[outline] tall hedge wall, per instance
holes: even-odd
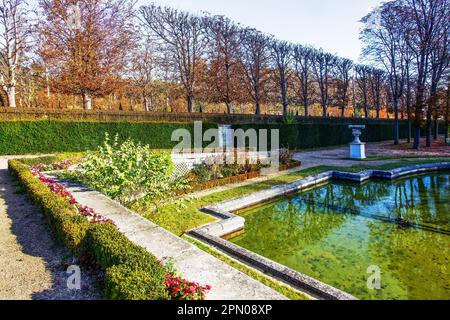
[[[193,133],[194,124],[156,123],[107,122],[101,122],[46,120],[38,120],[34,121],[0,121],[0,154],[28,154],[62,152],[76,152],[96,149],[102,142],[107,131],[112,137],[118,133],[121,139],[131,138],[142,143],[147,144],[156,149],[171,149],[178,143],[171,141],[172,132],[177,129],[183,128]],[[347,124],[329,120],[329,122],[303,123],[290,125],[276,124],[257,124],[239,125],[235,128],[280,129],[281,145],[296,149],[330,146],[349,143],[353,138]],[[372,142],[392,139],[393,133],[393,127],[392,122],[380,121],[381,122],[369,121],[366,125],[362,138],[363,141]],[[400,136],[404,139],[407,135],[407,122],[402,122],[400,126]],[[203,130],[216,127],[216,124],[203,124]],[[210,143],[204,142],[205,147]]]
[[[0,154],[27,154],[61,152],[76,152],[96,149],[102,143],[107,132],[112,136],[119,135],[121,140],[129,138],[147,144],[156,149],[169,149],[174,147],[178,142],[171,142],[172,132],[177,129],[186,129],[192,133],[193,131],[193,124],[178,124],[110,122],[111,123],[97,122],[61,121],[6,121],[0,122]],[[203,124],[203,130],[218,126],[210,124]]]

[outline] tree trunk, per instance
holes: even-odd
[[[304,104],[305,117],[308,117],[309,115],[309,110],[308,99],[305,99]]]
[[[16,108],[16,97],[15,86],[7,86],[6,90],[8,102],[9,107],[12,108]]]
[[[151,109],[150,104],[149,98],[146,95],[144,98],[144,107],[146,112],[150,112]]]
[[[282,100],[283,108],[283,115],[287,115],[288,114],[288,110],[287,93],[286,84],[283,80],[281,83]]]
[[[437,118],[437,115],[434,120],[434,137],[433,135],[434,140],[438,140],[439,136],[439,122]]]
[[[423,99],[423,91],[421,91],[417,93],[417,96],[415,109],[414,130],[414,140],[413,149],[419,150],[420,146],[420,124],[422,116],[422,108],[424,104]],[[418,92],[420,89],[419,87]]]
[[[407,140],[408,144],[411,143],[412,135],[411,137],[412,130],[412,126],[411,111],[408,111],[408,125]]]
[[[192,113],[193,111],[193,99],[192,95],[188,95],[190,96],[187,96],[187,109],[189,113]]]
[[[258,115],[262,114],[261,113],[260,103],[258,99],[256,102],[255,114]]]
[[[394,96],[393,100],[394,106],[394,118],[395,116],[394,125],[394,145],[398,145],[399,143],[399,121],[398,102],[398,97]]]
[[[85,93],[82,95],[83,101],[83,108],[86,110],[91,110],[92,108],[92,98],[89,94]]]
[[[326,104],[322,104],[322,111],[323,117],[326,117],[327,115],[327,108]]]
[[[427,147],[431,147],[432,145],[432,114],[431,105],[429,105],[427,109],[426,122],[426,145]]]
[[[411,94],[409,82],[409,74],[408,72],[407,79],[407,83],[406,102],[406,106],[408,119],[408,123],[407,142],[411,144],[411,140],[412,120],[411,101]]]
[[[444,132],[445,136],[445,140],[446,142],[449,137],[449,132],[448,134],[449,126],[450,108],[450,83],[447,88],[446,104],[445,115],[445,130]]]
[[[233,114],[234,112],[233,108],[233,104],[231,100],[229,99],[227,99],[226,106],[227,106],[227,110],[228,114]]]
[[[166,112],[170,112],[172,111],[170,107],[170,98],[169,94],[166,94],[165,105]]]

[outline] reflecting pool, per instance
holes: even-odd
[[[412,177],[393,182],[373,181],[363,185],[336,182],[238,213],[246,218],[246,233],[230,240],[234,243],[349,293],[361,299],[450,299],[450,173],[440,173]],[[377,270],[381,271],[381,277],[377,276]]]

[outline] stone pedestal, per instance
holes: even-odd
[[[350,158],[352,159],[356,159],[360,160],[362,159],[366,159],[365,148],[365,143],[356,143],[354,142],[350,144]]]
[[[362,159],[366,159],[365,150],[365,143],[361,142],[360,137],[362,134],[362,130],[366,128],[365,127],[364,125],[350,125],[349,128],[352,129],[352,133],[354,137],[354,141],[350,144],[350,159],[356,159],[360,160]]]

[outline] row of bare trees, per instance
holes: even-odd
[[[229,113],[233,112],[233,103],[251,99],[256,114],[261,113],[261,104],[271,98],[281,104],[282,113],[287,114],[291,104],[304,106],[304,115],[309,116],[309,107],[318,102],[322,109],[322,115],[326,116],[330,105],[340,107],[342,117],[351,103],[352,89],[355,89],[354,100],[363,100],[365,117],[369,117],[370,109],[377,110],[376,115],[380,115],[382,93],[386,86],[384,73],[372,67],[354,64],[351,60],[343,58],[309,47],[281,41],[252,28],[243,27],[222,16],[195,16],[169,8],[152,5],[142,7],[140,11],[144,22],[144,26],[151,38],[166,55],[171,58],[177,74],[184,88],[188,110],[193,111],[192,102],[196,99],[212,99],[214,103],[225,103]],[[196,88],[206,89],[207,98]]]
[[[373,65],[361,65],[319,49],[278,40],[257,30],[237,24],[223,16],[194,15],[181,11],[152,4],[136,9],[132,0],[40,0],[38,8],[33,13],[23,0],[3,0],[0,6],[1,84],[9,107],[16,107],[16,92],[18,87],[20,101],[36,101],[49,100],[63,96],[80,98],[85,109],[99,107],[100,101],[110,109],[124,97],[130,101],[131,109],[138,103],[147,111],[159,110],[174,111],[175,100],[183,98],[188,112],[201,111],[201,106],[206,103],[214,106],[225,105],[228,113],[234,113],[237,105],[253,105],[253,113],[268,112],[267,104],[274,106],[272,112],[286,114],[293,110],[303,109],[302,113],[307,116],[318,106],[321,115],[328,116],[331,108],[338,108],[340,116],[360,114],[365,117],[380,117],[393,112],[397,121],[400,116],[414,122],[416,131],[424,117],[430,129],[432,120],[445,116],[446,97],[442,88],[447,84],[448,62],[448,3],[444,0],[396,0],[383,5],[362,19],[365,24],[361,36],[366,45],[364,54],[372,59]]]
[[[399,144],[398,129],[398,121],[401,104],[405,104],[409,119],[414,119],[414,148],[419,148],[420,127],[425,118],[427,133],[427,146],[431,146],[432,134],[432,124],[433,118],[435,123],[435,136],[437,135],[438,119],[444,117],[448,129],[448,89],[450,77],[449,66],[450,3],[446,0],[395,0],[384,4],[374,10],[361,20],[366,24],[361,33],[361,37],[365,44],[364,53],[374,61],[386,73],[392,98],[396,122],[394,139],[395,143]]]

